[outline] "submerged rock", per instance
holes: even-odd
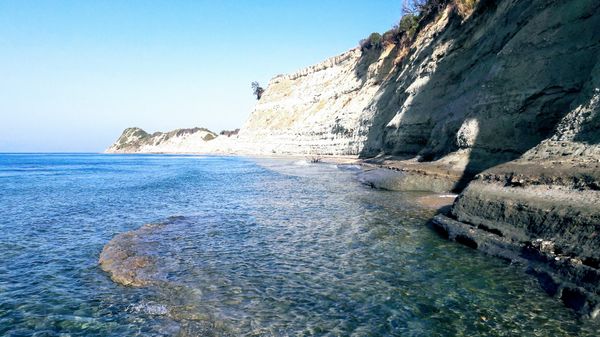
[[[99,258],[99,264],[101,269],[108,273],[113,281],[126,286],[143,286],[151,284],[159,280],[158,273],[156,267],[156,257],[152,251],[152,245],[148,241],[151,236],[147,235],[162,225],[152,224],[147,224],[135,230],[123,233],[117,235],[104,246]]]
[[[452,191],[455,182],[447,178],[431,174],[427,174],[422,172],[406,171],[398,171],[385,168],[366,170],[358,174],[358,180],[362,183],[373,188],[396,191],[428,191],[440,193]]]

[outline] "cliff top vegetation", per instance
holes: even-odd
[[[381,34],[377,32],[373,32],[366,39],[362,39],[359,43],[361,50],[365,51],[373,49],[380,49],[390,44],[397,44],[403,41],[411,41],[422,22],[423,22],[447,6],[451,6],[463,17],[469,16],[474,10],[479,0],[404,0],[402,6],[402,16],[398,23],[394,25],[391,29]]]

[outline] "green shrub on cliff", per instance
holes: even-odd
[[[367,38],[360,41],[359,45],[362,51],[374,49],[381,49],[381,47],[390,44],[396,44],[400,42],[405,35],[410,40],[414,35],[418,27],[420,17],[425,13],[446,4],[449,0],[404,0],[403,5],[403,15],[398,24],[393,26],[393,27],[382,35],[378,33],[373,33]],[[470,0],[461,0],[465,2]]]
[[[362,50],[371,49],[380,49],[382,46],[382,35],[376,32],[374,32],[370,34],[370,36],[366,39],[364,39],[360,41],[360,46]]]
[[[396,44],[401,42],[403,36],[407,36],[410,40],[413,37],[418,25],[418,18],[411,14],[405,14],[401,19],[399,23],[395,25],[389,30],[384,33],[381,38],[383,46],[390,44]]]
[[[377,48],[381,48],[382,38],[381,34],[374,32],[369,37],[369,41],[372,47]]]
[[[411,38],[413,37],[417,29],[418,25],[418,17],[412,14],[405,14],[401,19],[398,25],[398,31],[400,32],[404,32]]]
[[[479,0],[404,0],[402,7],[403,16],[398,23],[382,35],[378,33],[373,33],[367,38],[360,41],[359,45],[362,51],[376,49],[381,49],[383,46],[400,43],[402,40],[411,41],[418,29],[420,20],[426,16],[440,11],[447,6],[452,6],[461,16],[465,17],[471,14],[476,6]]]
[[[398,42],[399,35],[396,29],[395,28],[391,28],[393,29],[387,31],[382,35],[382,39],[383,43],[384,46],[388,44],[394,44]]]

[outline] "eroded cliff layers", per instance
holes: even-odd
[[[497,255],[541,263],[531,265],[530,271],[538,275],[544,287],[571,307],[593,316],[598,314],[600,281],[600,2],[593,0],[482,1],[471,15],[463,17],[451,6],[422,20],[415,38],[409,43],[388,44],[379,49],[353,50],[295,74],[275,77],[241,132],[240,141],[268,153],[352,154],[366,157],[404,159],[405,167],[431,175],[444,175],[451,183],[434,185],[462,191],[450,214],[436,218],[436,223],[452,238]],[[409,189],[416,188],[412,180]]]

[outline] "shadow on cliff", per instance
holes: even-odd
[[[361,81],[361,85],[365,83],[368,77],[369,67],[378,60],[382,52],[382,49],[373,47],[371,48],[363,48],[361,51],[361,55],[354,70],[355,76]]]
[[[454,191],[461,191],[476,174],[489,168],[515,159],[551,135],[559,122],[569,111],[594,65],[596,57],[560,53],[582,42],[572,36],[591,36],[581,33],[600,23],[598,13],[588,17],[587,25],[580,22],[569,27],[554,27],[553,37],[558,48],[539,51],[532,47],[547,37],[543,35],[544,26],[538,27],[540,35],[517,35],[541,10],[537,2],[516,2],[502,9],[504,13],[498,13],[497,0],[482,1],[471,18],[464,22],[454,11],[446,28],[421,51],[412,50],[406,58],[410,63],[399,65],[393,81],[383,87],[379,100],[373,104],[376,112],[360,157],[368,158],[384,154],[403,158],[414,157],[423,162],[434,161],[462,149],[468,152],[466,168],[461,178],[454,186]],[[434,64],[433,70],[423,69],[437,46],[445,43],[451,44],[442,57],[428,64]],[[425,82],[416,89],[411,101],[407,102],[409,85],[418,80]],[[577,4],[561,4],[551,3],[546,6],[564,6],[563,10],[578,10]],[[590,132],[587,140],[597,143],[600,137],[597,132]],[[510,49],[519,51],[500,56],[510,42]],[[548,53],[526,60],[529,56],[542,52]],[[561,16],[561,9],[554,9],[551,13]],[[418,78],[420,73],[429,79]],[[586,53],[595,53],[593,48]],[[598,126],[598,115],[594,121]],[[394,125],[388,125],[395,118]]]
[[[378,47],[362,48],[361,55],[354,70],[355,75],[360,81],[363,86],[369,78],[373,79],[374,84],[379,84],[383,81],[388,79],[392,70],[394,67],[395,58],[402,46],[399,44],[394,44],[391,49],[392,50],[387,51],[389,45],[384,43],[384,46]],[[381,60],[381,64],[373,74],[369,74],[369,68],[375,63],[379,62]],[[388,53],[383,58],[382,57],[383,53]]]

